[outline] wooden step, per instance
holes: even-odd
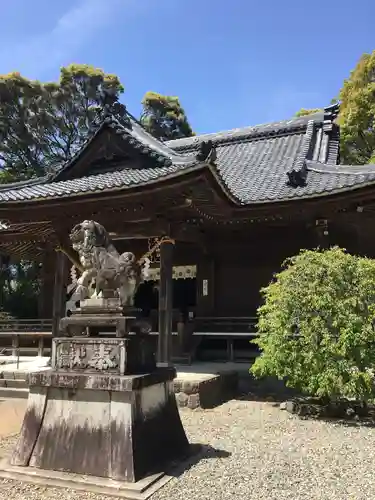
[[[3,399],[15,398],[16,399],[27,399],[29,394],[29,392],[28,388],[16,388],[0,387],[0,400]]]
[[[0,379],[0,387],[15,388],[28,388],[28,384],[26,380],[24,379]]]
[[[25,380],[29,372],[23,371],[12,371],[2,370],[4,371],[0,372],[0,379],[17,380]]]

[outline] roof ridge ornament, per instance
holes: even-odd
[[[328,120],[329,119],[332,121],[336,119],[339,113],[340,109],[340,104],[338,101],[324,108],[324,120]]]
[[[339,102],[337,102],[333,104],[324,108],[324,112],[323,127],[324,132],[328,134],[332,132],[335,126],[338,127],[335,123],[336,118],[338,117],[340,106]]]
[[[288,181],[287,184],[292,187],[296,188],[297,187],[305,187],[307,183],[307,175],[308,169],[305,161],[303,165],[300,169],[293,169],[287,172]]]
[[[118,97],[115,90],[111,89],[101,89],[100,96],[99,100],[101,105],[99,111],[99,121],[102,122],[116,120],[122,125],[127,128],[131,128],[131,123],[130,118],[125,105],[119,102]]]
[[[201,162],[205,162],[211,164],[215,163],[217,156],[216,148],[214,145],[212,140],[207,140],[209,141],[204,141],[199,144],[199,149],[196,155],[196,159]]]
[[[288,178],[287,185],[294,187],[302,187],[306,186],[308,169],[306,160],[308,159],[310,151],[312,146],[314,133],[315,129],[315,125],[314,120],[309,120],[308,123],[301,150],[294,162],[292,169],[286,172]]]

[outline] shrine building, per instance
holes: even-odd
[[[260,289],[269,283],[286,258],[296,254],[303,248],[325,247],[336,244],[354,253],[374,256],[375,246],[372,228],[375,215],[375,166],[340,166],[339,127],[335,122],[339,106],[333,105],[318,113],[285,121],[163,142],[148,134],[129,113],[120,120],[106,113],[76,155],[55,174],[22,182],[0,186],[0,253],[13,259],[37,260],[42,263],[42,289],[39,306],[39,319],[53,319],[53,334],[58,327],[58,320],[66,314],[68,292],[77,276],[66,254],[70,249],[69,234],[74,225],[84,220],[95,220],[106,228],[119,252],[132,251],[141,259],[162,236],[167,242],[151,255],[151,269],[147,281],[141,284],[136,296],[136,306],[145,318],[150,318],[156,333],[161,328],[178,331],[177,323],[189,324],[190,332],[199,337],[202,352],[210,344],[213,351],[219,351],[230,338],[229,355],[231,359],[241,358],[249,343],[248,335],[254,334],[254,317],[261,300]],[[164,318],[160,324],[160,310]]]

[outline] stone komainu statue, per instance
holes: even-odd
[[[100,224],[91,220],[86,220],[74,226],[70,234],[70,238],[73,248],[78,254],[83,271],[77,282],[76,297],[81,300],[92,297],[119,297],[123,306],[133,306],[134,296],[139,285],[147,275],[149,263],[146,258],[142,264],[136,261],[135,255],[131,252],[126,252],[120,255],[113,245],[105,228]]]

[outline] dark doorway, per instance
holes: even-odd
[[[196,303],[197,287],[195,278],[181,279],[174,280],[173,285],[173,308],[180,311],[187,314],[189,310],[195,309]]]
[[[195,278],[191,279],[181,279],[173,280],[173,309],[184,314],[188,315],[188,312],[194,310],[196,305],[197,286]],[[135,307],[141,309],[143,317],[149,317],[152,312],[158,310],[158,281],[146,281],[140,285],[135,297]]]
[[[150,316],[152,310],[158,310],[158,297],[157,282],[153,281],[146,281],[141,283],[138,289],[134,298],[134,306],[142,311],[142,316],[146,317]]]

